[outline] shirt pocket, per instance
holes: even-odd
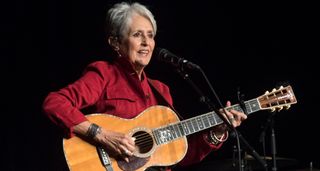
[[[109,87],[106,92],[106,96],[107,100],[109,100],[114,101],[112,100],[118,101],[122,101],[122,100],[126,101],[135,102],[137,99],[136,95],[130,90],[129,89],[116,86],[112,87]]]
[[[103,103],[101,107],[106,112],[122,118],[127,118],[127,119],[135,117],[140,111],[141,105],[138,101],[137,97],[132,90],[131,90],[127,88],[123,88],[118,86],[116,87],[109,87],[106,91],[106,98]]]

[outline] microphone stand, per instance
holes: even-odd
[[[266,122],[264,128],[263,126],[263,131],[261,133],[260,137],[260,141],[262,141],[264,150],[265,152],[265,135],[268,128],[270,128],[271,135],[270,133],[271,139],[271,145],[272,163],[272,171],[277,171],[276,156],[276,141],[275,137],[274,122],[274,113],[272,113],[268,118]]]
[[[275,138],[274,123],[274,118],[272,115],[270,124],[271,132],[271,144],[272,150],[271,148],[272,152],[271,150],[272,154],[272,160],[273,162],[272,171],[277,171],[276,160],[276,142]]]
[[[238,148],[238,155],[239,171],[243,171],[244,167],[242,164],[240,145],[240,140],[245,146],[249,153],[250,154],[267,170],[267,165],[265,161],[261,159],[261,158],[255,150],[249,144],[241,134],[235,128],[231,123],[230,125],[231,122],[224,117],[220,112],[218,108],[213,104],[209,98],[204,95],[198,86],[190,79],[188,74],[184,72],[184,65],[181,65],[181,68],[177,68],[177,71],[183,78],[185,80],[191,85],[200,96],[200,102],[202,102],[206,104],[210,110],[213,110],[228,127],[236,136],[237,140]],[[219,97],[218,97],[207,78],[201,67],[197,67],[200,71],[204,77],[219,104],[219,108],[223,109],[226,114],[226,110],[225,108],[222,104]],[[247,114],[246,110],[244,108],[245,113]]]

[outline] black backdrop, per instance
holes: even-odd
[[[237,104],[236,92],[240,88],[246,99],[254,98],[284,83],[290,83],[299,101],[288,110],[274,114],[277,151],[278,157],[299,160],[299,167],[307,167],[310,162],[319,167],[319,140],[316,128],[318,111],[316,107],[317,103],[317,68],[314,39],[315,39],[316,15],[314,4],[286,2],[241,2],[197,1],[179,2],[181,1],[141,1],[150,8],[158,23],[157,46],[162,47],[201,66],[223,103],[227,100]],[[48,92],[58,89],[77,79],[88,62],[106,59],[110,50],[105,44],[104,23],[105,11],[116,1],[61,1],[57,0],[39,1],[16,0],[2,4],[1,15],[2,19],[1,28],[2,37],[1,44],[1,66],[3,93],[2,92],[3,107],[1,127],[1,166],[6,170],[64,170],[61,146],[61,138],[56,130],[41,112],[41,103]],[[199,102],[199,97],[187,82],[180,77],[170,66],[153,61],[146,70],[150,76],[161,80],[170,86],[175,102],[176,109],[187,118],[208,111],[207,107]],[[267,111],[259,111],[248,118],[238,129],[258,153],[262,155],[262,145],[259,139],[263,125],[271,114]],[[205,166],[212,167],[229,163],[235,139],[231,139],[220,150],[211,154],[192,169],[199,170]],[[199,73],[192,71],[189,75],[214,102],[216,100]],[[266,151],[270,157],[270,132],[267,132]]]

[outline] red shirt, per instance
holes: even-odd
[[[89,106],[93,113],[104,113],[113,115],[124,118],[133,118],[139,114],[148,107],[159,104],[166,105],[151,89],[148,79],[145,73],[143,72],[141,82],[138,77],[138,76],[127,60],[122,60],[119,57],[115,62],[111,63],[110,62],[100,61],[92,63],[86,68],[81,78],[56,92],[51,92],[46,98],[43,104],[44,113],[57,125],[61,127],[65,132],[67,137],[74,136],[72,128],[76,125],[87,120],[82,111]],[[198,134],[188,137],[188,151],[185,157],[179,164],[185,165],[201,161],[210,152],[219,148],[220,146],[215,146],[207,142],[202,134]],[[153,79],[153,85],[162,95],[169,107],[173,105],[172,98],[168,86],[161,82]]]

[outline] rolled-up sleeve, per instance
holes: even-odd
[[[80,79],[69,85],[63,88],[58,91],[49,93],[45,99],[42,107],[44,114],[48,116],[51,121],[55,124],[62,128],[64,132],[66,137],[73,137],[73,132],[72,128],[76,125],[87,120],[85,116],[80,110],[91,105],[95,103],[100,96],[102,92],[106,82],[106,75],[104,72],[106,65],[104,62],[96,62],[89,65]]]

